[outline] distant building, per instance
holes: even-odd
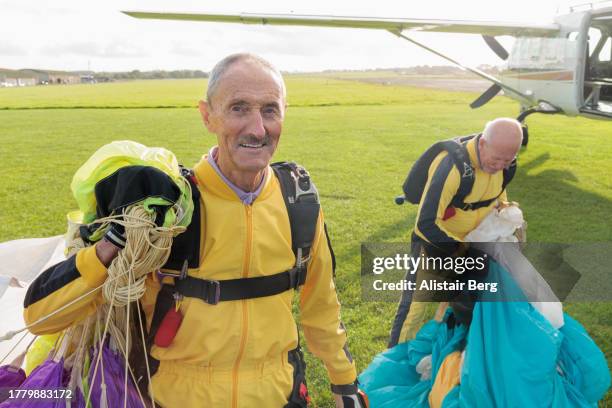
[[[29,86],[33,86],[37,84],[36,78],[28,77],[17,77],[9,76],[5,74],[0,74],[0,87],[8,87]]]
[[[30,76],[36,78],[36,84],[77,84],[81,83],[80,75],[68,72],[58,71],[43,70],[33,69],[25,69],[17,71],[25,76]]]
[[[17,78],[17,86],[33,86],[37,84],[37,82],[35,78]]]
[[[25,74],[26,74],[35,78],[37,84],[49,84],[50,80],[48,72],[42,70],[28,69],[23,69],[18,71],[19,72]]]
[[[81,83],[81,79],[79,75],[75,75],[67,73],[49,73],[50,83],[55,84],[77,84]]]
[[[80,82],[83,83],[89,84],[93,84],[97,83],[97,82],[96,78],[92,75],[81,75],[80,78]]]

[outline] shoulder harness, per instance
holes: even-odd
[[[434,158],[442,151],[447,151],[449,156],[460,173],[460,184],[457,192],[451,201],[450,206],[461,209],[465,211],[474,210],[488,206],[500,196],[515,175],[517,164],[515,159],[508,168],[503,170],[503,179],[501,191],[496,197],[490,199],[469,203],[464,202],[466,196],[470,193],[473,187],[475,179],[474,169],[470,161],[469,154],[466,147],[466,143],[471,139],[480,137],[480,133],[461,137],[453,139],[441,141],[434,144],[417,160],[408,175],[403,185],[403,189],[406,200],[414,204],[418,204],[420,202],[427,179],[427,174],[430,165]]]
[[[292,248],[296,258],[294,267],[286,271],[266,276],[225,280],[209,280],[187,276],[188,263],[184,263],[179,276],[175,277],[174,290],[183,296],[199,298],[209,304],[214,305],[220,302],[256,298],[276,295],[291,289],[297,289],[306,281],[306,274],[311,248],[314,238],[320,207],[318,193],[308,173],[302,166],[288,162],[272,163],[272,168],[280,183],[283,196],[288,213],[291,230]]]

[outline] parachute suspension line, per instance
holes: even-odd
[[[100,364],[102,353],[103,344],[105,340],[108,331],[113,308],[114,298],[110,298],[110,304],[108,307],[108,313],[106,314],[106,318],[103,333],[98,340],[98,347],[94,369],[92,377],[92,384],[89,389],[86,401],[90,401],[91,395],[95,381],[98,368]],[[103,401],[101,401],[101,406],[105,401],[106,389],[106,385],[104,381],[104,374],[102,366],[101,383],[101,393]],[[114,284],[117,286],[118,282]]]
[[[106,225],[112,221],[126,227],[128,241],[125,249],[121,251],[109,268],[109,276],[103,284],[85,293],[32,323],[18,330],[5,332],[0,338],[0,342],[12,339],[16,335],[46,320],[104,287],[106,291],[105,298],[108,302],[113,295],[114,290],[108,290],[117,279],[123,278],[123,285],[127,283],[127,271],[131,265],[127,261],[137,259],[141,260],[134,266],[134,273],[138,278],[136,289],[132,289],[133,298],[138,299],[144,294],[144,287],[145,275],[160,268],[168,260],[173,237],[184,231],[185,227],[180,226],[164,227],[158,227],[151,221],[151,217],[142,206],[136,205],[129,208],[125,214],[105,217],[94,222]],[[124,286],[116,297],[119,305],[125,305],[127,300]],[[73,242],[69,246],[74,253],[79,249],[80,245]],[[114,267],[115,262],[121,262]],[[141,248],[135,247],[142,244]],[[128,239],[134,239],[131,243]],[[143,259],[141,256],[148,257]]]
[[[9,351],[4,356],[0,361],[1,366],[8,357],[17,347],[25,338],[28,334],[26,331],[23,335]],[[20,332],[15,332],[12,336],[6,339],[0,339],[0,341],[3,340],[9,340],[15,335]],[[33,341],[29,344],[31,345]]]
[[[141,306],[139,301],[136,302],[137,308],[137,313],[138,317],[143,349],[146,369],[147,374],[148,384],[151,384],[151,375],[148,356],[147,352],[146,341],[144,333],[144,327],[141,315]],[[151,386],[149,391],[152,404],[152,408],[156,408],[154,403],[155,399],[153,389]],[[137,386],[138,390],[140,394],[140,387]]]
[[[34,322],[18,330],[6,332],[4,335],[0,336],[0,342],[10,340],[16,335],[37,325],[52,317],[56,314],[71,306],[76,303],[102,288],[109,280],[108,278],[104,283],[94,288],[80,296],[69,302],[60,307],[54,311],[40,318]],[[115,280],[118,276],[114,278]]]
[[[110,327],[113,337],[124,355],[125,365],[124,389],[127,389],[128,372],[133,375],[129,367],[130,333],[129,327],[130,321],[130,303],[134,300],[138,301],[144,294],[146,277],[148,273],[158,270],[168,259],[174,237],[186,229],[178,225],[167,228],[157,226],[153,221],[153,216],[146,211],[142,205],[135,205],[126,209],[122,215],[103,218],[95,221],[103,223],[102,228],[108,223],[113,222],[121,225],[125,228],[126,238],[126,246],[112,262],[108,269],[108,279],[103,285],[103,296],[109,304],[109,312],[107,316],[94,370],[94,379],[100,362],[103,342]],[[120,317],[119,310],[125,307],[125,330],[123,334],[114,332],[119,328],[110,319],[113,315],[119,324]],[[124,407],[127,407],[127,393],[124,393]],[[121,339],[125,340],[122,345]]]
[[[128,373],[129,361],[128,357],[130,348],[130,331],[129,327],[130,319],[130,305],[131,285],[133,276],[132,275],[132,269],[128,269],[127,303],[126,308],[125,341],[125,352],[124,354],[125,358],[124,381],[124,390],[128,390]],[[127,408],[127,397],[128,393],[124,391],[124,408]],[[134,385],[138,388],[136,384]],[[143,283],[144,286],[144,280]]]
[[[155,271],[165,264],[170,254],[173,238],[185,230],[185,227],[177,226],[167,227],[158,227],[153,221],[153,215],[149,214],[142,205],[136,205],[126,209],[123,215],[104,218],[96,222],[113,222],[125,226],[126,236],[126,246],[113,261],[108,269],[109,278],[120,277],[118,288],[111,285],[104,285],[104,297],[108,302],[113,296],[117,306],[126,306],[130,301],[141,298],[145,290],[145,280],[148,273]]]
[[[83,377],[83,366],[87,348],[87,343],[90,335],[94,320],[94,316],[92,315],[87,318],[81,326],[82,329],[80,338],[76,350],[73,364],[70,375],[70,381],[67,388],[75,391],[78,389],[84,396]]]
[[[108,328],[113,342],[116,346],[123,356],[129,356],[128,352],[126,352],[125,343],[122,338],[122,334],[117,325],[114,321],[117,317],[116,310],[114,317],[109,323]],[[136,387],[140,399],[144,407],[146,407],[145,401],[139,388]],[[130,366],[129,369],[129,373],[131,377],[135,384],[137,384],[137,380]],[[111,313],[109,310],[107,313]],[[96,340],[97,343],[100,340]],[[100,318],[97,319],[100,320]]]

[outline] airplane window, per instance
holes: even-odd
[[[612,60],[612,38],[608,37],[600,52],[598,56],[598,60],[601,62],[608,62]]]
[[[601,37],[601,32],[598,28],[590,27],[588,33],[589,50],[591,50],[591,54],[590,57],[592,57],[592,53],[595,49]]]

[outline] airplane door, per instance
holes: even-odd
[[[550,38],[542,37],[518,37],[508,62],[508,69],[504,77],[505,81],[512,82],[523,92],[534,97],[538,101],[544,101],[561,109],[568,115],[577,115],[581,97],[576,94],[578,83],[582,82],[576,71],[582,64],[579,57],[580,42],[576,38],[563,36]]]
[[[586,37],[590,15],[586,12],[577,12],[558,17],[555,21],[562,28],[556,37],[517,37],[505,69],[502,73],[504,82],[531,96],[538,102],[546,102],[560,109],[568,116],[578,116],[584,100],[583,91]]]
[[[594,9],[588,24],[585,29],[586,33],[585,49],[584,53],[585,57],[583,80],[583,97],[580,109],[581,114],[593,118],[607,119],[612,118],[612,19],[612,9],[598,11]]]

